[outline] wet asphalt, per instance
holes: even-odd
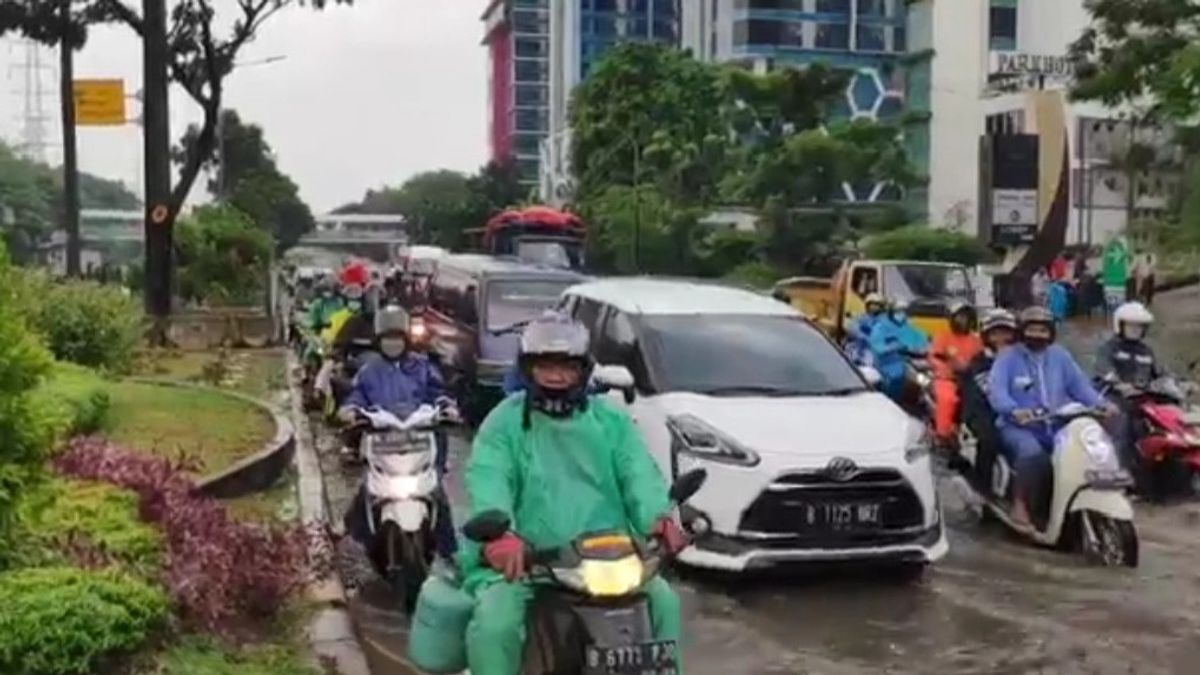
[[[729,577],[685,571],[674,580],[684,602],[686,671],[689,675],[848,674],[870,673],[1107,674],[1179,674],[1200,672],[1200,502],[1184,501],[1163,506],[1136,503],[1136,523],[1141,543],[1141,565],[1135,570],[1092,568],[1076,556],[1032,547],[993,523],[983,523],[964,505],[945,479],[940,490],[951,546],[949,555],[914,582],[873,569],[801,568],[748,577]],[[384,587],[348,547],[343,549],[342,574],[352,583],[351,608],[374,675],[405,675],[416,672],[406,661],[407,622]],[[1157,347],[1177,369],[1200,356],[1200,291],[1195,288],[1162,296],[1154,308],[1164,321],[1156,337]],[[343,514],[357,484],[359,470],[343,468],[336,456],[336,440],[314,424],[332,514]],[[1072,324],[1063,338],[1087,368],[1103,333],[1103,322]],[[461,467],[470,452],[466,437],[458,436],[452,442],[452,468]],[[453,475],[448,489],[456,505],[463,504],[461,483]]]

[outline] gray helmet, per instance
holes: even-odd
[[[554,417],[565,417],[587,407],[587,386],[594,365],[589,353],[590,341],[588,331],[582,324],[561,313],[547,313],[526,325],[521,337],[518,358],[518,366],[527,384],[524,417],[526,429],[530,423],[530,410],[537,410]],[[581,376],[575,385],[565,390],[550,390],[539,386],[533,376],[533,367],[539,359],[576,360],[580,364]]]
[[[1017,321],[1015,316],[1008,310],[1001,308],[997,308],[986,312],[983,318],[981,326],[981,332],[985,334],[991,330],[998,328],[1008,328],[1014,331],[1017,329]]]
[[[1054,329],[1055,321],[1053,316],[1048,309],[1036,305],[1025,308],[1020,314],[1019,321],[1021,329],[1030,324],[1039,323],[1045,324]]]
[[[377,338],[386,335],[402,335],[407,338],[409,334],[411,322],[409,315],[403,308],[397,305],[388,305],[376,313],[375,320],[375,331]]]
[[[562,314],[556,313],[548,313],[529,322],[524,329],[521,337],[519,353],[521,357],[554,356],[586,359],[589,353],[590,339],[587,329],[580,323]]]

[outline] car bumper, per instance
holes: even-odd
[[[773,542],[768,546],[759,541],[715,533],[707,535],[680,554],[679,561],[687,566],[736,572],[762,569],[791,564],[843,562],[868,562],[926,564],[935,562],[946,556],[949,546],[940,518],[936,524],[906,541],[860,545],[844,545],[831,542],[827,547],[819,542],[807,542],[793,546],[785,542]]]

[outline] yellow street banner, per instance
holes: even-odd
[[[126,112],[124,82],[120,79],[76,79],[73,88],[77,126],[119,126],[127,123]]]

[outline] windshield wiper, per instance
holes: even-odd
[[[751,395],[780,396],[785,396],[804,395],[804,392],[797,390],[770,386],[740,385],[738,386],[729,386],[715,387],[697,390],[697,393],[716,396],[724,396],[744,394]]]
[[[859,393],[863,393],[870,390],[868,388],[860,386],[855,386],[836,389],[832,389],[813,393],[810,395],[833,396],[846,396]]]

